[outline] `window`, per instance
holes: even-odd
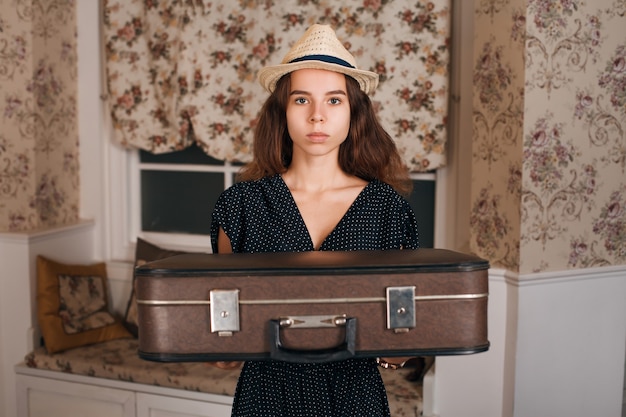
[[[210,234],[211,215],[217,199],[221,192],[235,181],[235,174],[241,166],[222,162],[207,155],[196,145],[182,151],[166,154],[154,155],[144,151],[139,151],[139,207],[134,210],[140,211],[139,232],[142,236],[148,234],[155,238],[166,241],[175,236],[178,241],[184,241],[192,235],[206,235]],[[434,222],[435,174],[414,174],[414,189],[409,199],[418,219],[421,247],[433,247]]]
[[[240,167],[214,159],[207,155],[196,145],[182,151],[166,154],[154,155],[144,151],[139,151],[140,187],[141,199],[140,203],[141,221],[141,231],[159,233],[210,234],[211,214],[220,193],[233,183],[235,171]]]

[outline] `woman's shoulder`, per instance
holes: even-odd
[[[370,208],[375,208],[389,214],[394,213],[398,214],[412,211],[409,201],[389,184],[380,180],[374,179],[367,186],[363,196],[364,200],[367,201]]]
[[[259,179],[236,182],[228,188],[222,193],[222,198],[226,198],[230,199],[237,198],[249,198],[255,195],[260,195],[277,186],[279,177],[276,175],[274,176],[264,177]]]
[[[389,184],[374,178],[368,185],[367,188],[371,196],[376,197],[383,199],[398,201],[405,201],[405,198],[400,194]]]

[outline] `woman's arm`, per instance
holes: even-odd
[[[217,245],[218,253],[231,253],[233,252],[230,239],[229,238],[226,234],[222,227],[220,227],[219,230],[218,234]]]

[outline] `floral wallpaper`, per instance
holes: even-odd
[[[626,57],[626,0],[477,0],[475,4],[474,128],[471,229],[473,250],[490,259],[493,265],[525,273],[626,264]]]
[[[76,97],[77,84],[76,27],[75,6],[72,1],[62,0],[35,1],[0,1],[0,231],[25,231],[75,222],[78,218],[79,200],[78,144]]]
[[[105,45],[107,60],[109,103],[116,137],[123,144],[156,153],[169,152],[184,148],[197,141],[208,154],[218,159],[237,161],[249,161],[252,135],[258,112],[268,94],[256,82],[256,72],[262,66],[278,64],[292,45],[312,23],[330,24],[355,57],[360,68],[379,72],[381,83],[372,98],[384,125],[396,140],[408,165],[415,171],[428,171],[445,165],[446,119],[448,103],[448,80],[450,13],[450,0],[422,0],[402,1],[380,0],[303,0],[156,2],[137,0],[107,0],[104,7]]]

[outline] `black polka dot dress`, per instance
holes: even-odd
[[[374,359],[349,359],[344,361],[308,364],[273,361],[249,361],[244,364],[236,389],[232,417],[337,417],[344,416],[377,417],[390,416],[385,389]],[[314,250],[311,238],[290,191],[279,174],[254,181],[237,183],[223,192],[216,203],[211,228],[212,247],[217,249],[217,237],[220,226],[230,239],[233,251],[241,253],[270,252],[298,252]],[[375,180],[367,184],[337,225],[320,246],[320,250],[363,250],[418,249],[417,227],[414,214],[406,200],[385,183]]]

